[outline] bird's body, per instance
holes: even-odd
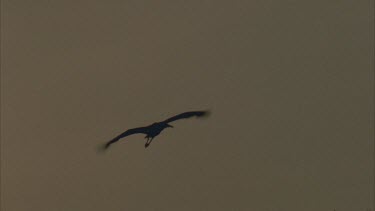
[[[186,112],[172,117],[166,120],[160,122],[156,122],[148,126],[130,129],[124,132],[108,142],[104,145],[104,149],[107,149],[110,145],[127,136],[140,133],[142,134],[146,134],[145,138],[147,139],[146,144],[145,142],[145,147],[148,147],[154,138],[161,133],[164,129],[169,128],[173,128],[173,126],[167,123],[169,123],[173,121],[185,118],[189,118],[194,116],[199,117],[205,116],[209,113],[206,111],[193,111],[191,112]]]
[[[153,138],[160,134],[163,130],[169,127],[173,127],[170,125],[166,124],[162,122],[157,122],[155,123],[154,123],[146,127],[147,134],[146,138]]]

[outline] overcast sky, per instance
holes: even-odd
[[[239,1],[207,0],[202,1],[82,0],[52,1],[42,0],[1,0],[1,211],[35,210],[89,211],[102,210],[120,211],[167,210],[316,211],[358,211],[373,210],[374,173],[373,50],[373,1],[326,0],[304,1],[281,1],[273,0]],[[211,118],[182,120],[174,123],[175,128],[165,130],[145,150],[143,135],[131,136],[115,144],[104,154],[97,154],[96,147],[129,128],[144,126],[182,112],[209,108],[212,112]]]

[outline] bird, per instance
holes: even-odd
[[[148,139],[144,145],[146,149],[151,143],[153,139],[161,133],[164,129],[168,128],[172,128],[174,127],[168,123],[170,123],[177,120],[189,118],[193,117],[197,117],[200,118],[208,115],[210,112],[206,110],[202,111],[191,111],[182,113],[169,118],[165,120],[160,122],[156,122],[148,126],[129,129],[107,142],[103,145],[102,149],[106,150],[107,149],[113,144],[125,137],[135,134],[146,134],[145,139]]]

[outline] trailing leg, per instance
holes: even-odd
[[[148,139],[145,145],[145,148],[147,148],[150,144],[152,142],[153,138],[149,139]]]

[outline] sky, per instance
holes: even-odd
[[[373,1],[323,0],[310,1],[242,0],[171,1],[119,0],[15,1],[1,0],[1,210],[8,211],[32,210],[90,211],[101,210],[156,210],[198,210],[315,211],[319,210],[360,211],[374,210],[374,18]],[[193,110],[211,110],[210,118],[175,121],[173,129],[165,129],[145,150],[143,135],[133,135],[113,145],[104,153],[97,153],[97,147],[131,127],[145,126],[183,112]]]

